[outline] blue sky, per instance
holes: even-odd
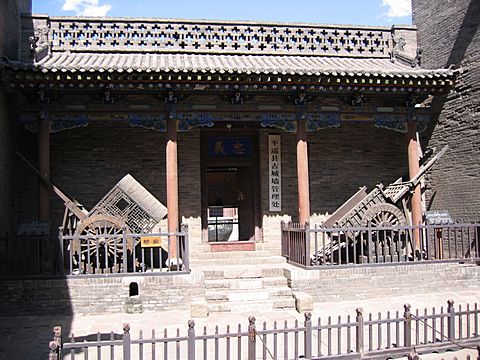
[[[77,15],[82,16],[121,16],[171,18],[242,20],[260,20],[286,22],[302,22],[332,24],[390,25],[395,24],[411,24],[411,0],[239,0],[141,0],[33,0],[33,12],[65,16]]]

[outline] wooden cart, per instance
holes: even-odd
[[[42,181],[64,201],[65,207],[63,222],[63,235],[76,237],[72,242],[72,253],[76,253],[79,261],[84,261],[88,258],[103,264],[108,264],[120,259],[123,253],[123,244],[122,231],[139,234],[150,233],[157,224],[167,216],[167,208],[128,173],[88,212],[78,201],[64,191],[52,181],[39,172],[35,166],[18,152],[18,156],[36,172]],[[128,242],[127,246],[131,250],[132,242]]]
[[[329,228],[346,228],[363,227],[369,224],[374,227],[379,226],[399,226],[410,225],[408,208],[407,205],[411,197],[412,191],[419,183],[427,171],[441,158],[448,148],[446,145],[441,151],[437,153],[434,157],[420,167],[418,172],[410,181],[402,181],[402,177],[385,188],[382,184],[378,184],[370,193],[367,193],[367,188],[364,186],[333,213],[322,225],[322,227]]]
[[[360,247],[364,247],[365,253],[370,250],[366,244],[366,240],[361,236],[362,232],[361,228],[369,227],[381,229],[411,225],[408,203],[416,186],[420,183],[421,179],[442,156],[447,150],[449,146],[445,147],[426,163],[420,166],[418,173],[410,181],[404,181],[400,178],[385,188],[382,184],[379,184],[368,194],[366,186],[361,187],[357,192],[334,212],[321,226],[330,234],[325,240],[325,246],[311,256],[311,265],[317,265],[325,261],[329,261],[330,257],[341,251],[347,251],[354,246],[358,248],[357,254],[361,254]],[[394,243],[405,251],[408,242],[412,237],[410,233],[402,230],[392,231],[373,231],[372,242],[381,247],[390,246]]]

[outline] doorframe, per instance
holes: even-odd
[[[229,131],[212,129],[201,130],[200,137],[200,155],[201,177],[201,242],[205,244],[209,244],[208,237],[208,231],[207,208],[208,204],[206,179],[207,177],[207,167],[233,167],[248,166],[252,167],[252,173],[254,224],[254,242],[260,242],[262,237],[261,204],[259,159],[259,132],[256,130],[233,130]],[[252,154],[250,158],[221,158],[209,159],[208,154],[208,137],[221,137],[228,138],[249,137],[252,142]],[[241,244],[246,241],[240,241]]]

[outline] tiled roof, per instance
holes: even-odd
[[[141,53],[100,53],[96,52],[82,53],[64,51],[54,53],[33,64],[9,61],[4,64],[8,67],[18,70],[31,70],[41,72],[105,72],[112,73],[116,72],[179,73],[220,73],[243,74],[321,75],[346,76],[371,76],[417,78],[447,78],[452,76],[452,71],[447,69],[430,70],[418,68],[414,68],[399,61],[392,62],[389,58],[326,57],[308,56],[244,55],[202,54]]]

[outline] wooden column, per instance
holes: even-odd
[[[45,179],[49,179],[50,175],[50,122],[47,116],[39,116],[38,139],[38,167],[41,174]],[[39,180],[38,191],[38,219],[44,221],[50,221],[50,190],[43,180]]]
[[[410,119],[408,122],[407,138],[408,142],[408,154],[409,176],[411,180],[418,172],[419,168],[419,160],[417,136],[417,131],[416,122]],[[421,187],[419,183],[414,190],[411,200],[412,225],[417,226],[421,224],[423,219],[421,201]],[[415,249],[420,251],[420,235],[418,230],[414,230],[413,234]]]
[[[297,121],[297,166],[298,188],[298,198],[299,220],[300,224],[310,223],[310,212],[309,189],[308,157],[307,141],[306,120],[302,119]]]
[[[167,119],[167,133],[166,156],[166,170],[167,192],[168,223],[168,232],[178,232],[178,177],[177,154],[177,119]],[[169,255],[170,261],[177,258],[177,253],[176,238],[172,236],[170,239],[170,253]]]

